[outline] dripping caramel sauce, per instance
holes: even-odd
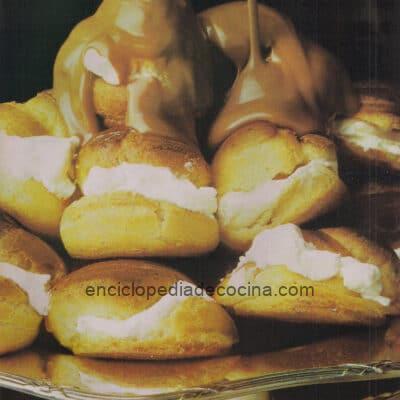
[[[210,147],[215,147],[221,143],[233,132],[243,125],[253,121],[262,120],[271,122],[279,126],[292,129],[299,133],[305,133],[323,131],[328,119],[336,114],[351,114],[357,111],[359,104],[346,73],[333,57],[320,47],[301,40],[290,22],[275,11],[265,6],[257,6],[257,0],[248,0],[248,2],[235,2],[213,8],[202,13],[200,17],[211,41],[225,53],[236,65],[238,72],[236,80],[228,96],[224,107],[213,124],[209,138]],[[271,53],[265,60],[262,56],[261,49],[271,47]],[[243,18],[248,7],[249,19]]]
[[[214,148],[239,127],[251,121],[263,120],[304,133],[324,130],[325,123],[334,114],[353,114],[358,108],[358,100],[352,90],[350,82],[344,70],[331,55],[321,48],[300,39],[291,23],[273,9],[257,5],[257,0],[239,1],[212,8],[201,14],[199,18],[207,35],[204,35],[192,10],[185,0],[104,0],[95,14],[78,24],[60,50],[54,68],[54,93],[71,134],[95,133],[100,130],[93,100],[93,86],[95,75],[85,68],[83,60],[87,50],[93,49],[109,60],[118,77],[119,84],[125,86],[128,94],[127,125],[142,133],[152,133],[179,138],[196,143],[195,117],[210,106],[212,98],[209,46],[205,37],[236,64],[238,75],[222,109],[212,127],[208,143]],[[261,53],[261,48],[271,48],[271,54],[265,59]]]

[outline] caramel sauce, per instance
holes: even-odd
[[[199,16],[211,42],[222,50],[236,65],[238,72],[236,80],[227,98],[226,103],[212,127],[209,139],[210,146],[217,146],[242,125],[257,120],[265,120],[280,126],[292,129],[301,134],[312,132],[324,131],[326,124],[330,118],[337,114],[346,115],[356,112],[359,107],[358,97],[353,91],[349,78],[344,70],[330,54],[320,47],[300,39],[291,23],[274,10],[265,6],[257,6],[257,0],[248,0],[248,4],[243,1],[230,3],[207,10]],[[270,55],[265,59],[260,52],[264,48],[270,48]],[[249,11],[249,19],[244,17]]]
[[[83,135],[98,132],[100,128],[94,107],[93,94],[93,84],[96,76],[85,67],[84,60],[88,50],[95,50],[99,56],[104,57],[110,62],[118,79],[117,84],[126,86],[128,91],[128,106],[126,124],[142,133],[150,133],[189,139],[195,143],[195,117],[209,107],[212,100],[212,90],[210,80],[208,44],[194,13],[185,0],[104,0],[96,13],[76,26],[62,47],[57,57],[54,69],[54,92],[70,133]]]

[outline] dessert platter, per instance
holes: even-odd
[[[293,24],[278,12],[253,0],[232,2],[195,14],[187,0],[103,0],[96,13],[78,24],[61,47],[54,63],[53,87],[26,102],[0,103],[0,386],[47,398],[230,398],[265,391],[310,384],[400,377],[400,230],[397,206],[400,164],[400,90],[385,82],[351,82],[343,66],[327,51],[297,34]]]

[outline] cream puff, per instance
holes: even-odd
[[[73,180],[73,159],[80,142],[76,137],[66,137],[66,128],[55,102],[50,93],[42,93],[25,104],[9,103],[0,105],[0,209],[11,215],[26,227],[36,233],[50,237],[58,237],[61,215],[76,193],[76,186]]]
[[[197,388],[202,388],[217,384],[225,380],[227,375],[235,368],[241,357],[235,356],[222,357],[203,360],[153,362],[132,362],[109,360],[100,360],[62,354],[50,355],[47,367],[52,385],[79,389],[86,392],[113,395],[145,396],[170,393]]]
[[[48,313],[49,299],[49,288],[52,283],[65,274],[65,266],[60,257],[46,244],[38,238],[17,226],[6,217],[0,215],[0,339],[0,354],[4,354],[21,349],[31,344],[37,338],[43,317]]]
[[[192,143],[196,143],[195,117],[205,112],[212,104],[211,64],[207,41],[189,2],[179,0],[127,1],[119,0],[104,0],[94,14],[75,27],[59,51],[54,67],[54,92],[70,133],[82,135],[99,132],[103,129],[98,119],[102,119],[107,127],[129,126],[143,133],[153,133],[176,138]]]
[[[236,328],[228,313],[201,289],[197,287],[185,276],[175,271],[157,264],[138,260],[120,260],[94,264],[74,272],[59,281],[52,289],[49,313],[46,322],[47,328],[63,346],[72,350],[75,355],[121,359],[176,359],[211,356],[227,352],[237,340]]]
[[[368,325],[382,323],[388,315],[399,315],[399,261],[391,251],[380,247],[347,228],[332,228],[315,231],[303,231],[295,225],[287,224],[262,231],[255,239],[251,247],[240,260],[233,272],[224,278],[216,290],[215,299],[221,304],[229,308],[238,315],[268,318],[294,322],[312,322],[334,324]]]
[[[340,148],[350,159],[356,160],[364,164],[371,164],[380,166],[395,172],[400,171],[400,94],[399,90],[392,86],[377,82],[367,82],[358,85],[361,99],[361,109],[355,114],[349,118],[336,120],[332,129],[332,133],[338,141]]]
[[[77,170],[77,178],[83,197],[69,206],[65,211],[61,223],[61,235],[64,245],[71,256],[86,259],[95,259],[113,257],[181,256],[198,255],[212,251],[219,244],[219,229],[214,215],[217,209],[216,189],[210,187],[211,177],[209,167],[197,149],[178,140],[150,134],[139,134],[129,128],[105,132],[96,136],[82,147],[78,157]]]
[[[347,190],[339,177],[334,143],[323,137],[315,135],[296,136],[292,131],[280,129],[268,123],[258,122],[240,128],[225,141],[216,154],[212,164],[213,179],[218,192],[219,203],[218,210],[218,218],[223,242],[233,249],[243,251],[249,248],[251,242],[258,233],[266,228],[289,222],[300,224],[308,221],[336,207]]]

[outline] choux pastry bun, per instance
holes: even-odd
[[[46,244],[37,237],[17,226],[5,216],[0,215],[0,328],[0,355],[19,350],[31,344],[37,337],[43,316],[47,314],[49,299],[48,291],[52,283],[65,274],[65,267],[63,262],[57,254]]]
[[[71,256],[86,259],[94,259],[114,257],[181,256],[198,255],[212,251],[219,244],[219,230],[214,214],[217,208],[216,191],[209,186],[211,182],[211,174],[208,166],[197,149],[178,140],[150,134],[139,134],[127,127],[120,130],[107,131],[96,136],[82,147],[78,157],[77,172],[77,180],[83,194],[82,198],[72,204],[66,209],[61,222],[61,235],[64,245]]]
[[[59,237],[59,224],[63,211],[76,193],[76,187],[73,181],[73,159],[80,141],[75,137],[67,137],[67,130],[56,104],[50,92],[44,92],[24,104],[10,103],[0,104],[0,208],[33,232],[50,237]]]
[[[108,127],[128,126],[142,133],[153,133],[176,138],[193,143],[197,142],[195,127],[195,116],[202,114],[211,106],[213,95],[210,73],[211,65],[207,41],[189,2],[172,0],[132,1],[128,4],[122,0],[103,0],[93,15],[79,23],[72,31],[58,53],[54,67],[54,92],[70,133],[81,135],[102,132],[102,122]]]
[[[393,86],[379,82],[368,82],[358,84],[361,101],[361,109],[355,114],[349,118],[342,119],[335,122],[332,131],[339,144],[339,148],[350,157],[364,164],[371,164],[380,166],[395,172],[400,172],[400,93],[399,89]]]
[[[212,164],[212,171],[219,198],[218,217],[223,242],[233,249],[241,251],[247,250],[255,236],[263,229],[290,222],[300,224],[308,221],[334,208],[344,196],[346,189],[338,175],[336,154],[334,144],[326,138],[315,135],[296,136],[292,131],[277,128],[269,123],[258,122],[242,127],[228,138],[217,152]]]
[[[50,309],[46,324],[47,328],[62,345],[72,350],[74,354],[95,357],[122,359],[174,359],[200,357],[216,355],[227,352],[237,340],[235,325],[227,313],[202,290],[191,283],[189,279],[182,274],[157,264],[138,260],[120,260],[94,264],[74,272],[58,282],[52,289]]]
[[[62,354],[51,355],[47,367],[51,384],[58,386],[78,388],[83,391],[91,393],[99,393],[113,395],[128,395],[145,396],[170,393],[194,388],[205,387],[222,382],[238,363],[241,357],[235,356],[222,357],[203,360],[175,361],[160,361],[156,363],[143,361],[137,362],[92,359]]]
[[[240,260],[233,272],[224,278],[216,290],[215,299],[221,304],[229,308],[238,315],[269,318],[293,322],[311,322],[333,324],[366,325],[383,323],[387,315],[399,315],[399,261],[393,252],[380,247],[351,230],[344,228],[332,228],[315,231],[303,231],[295,225],[287,224],[262,231],[256,238],[251,247]]]

